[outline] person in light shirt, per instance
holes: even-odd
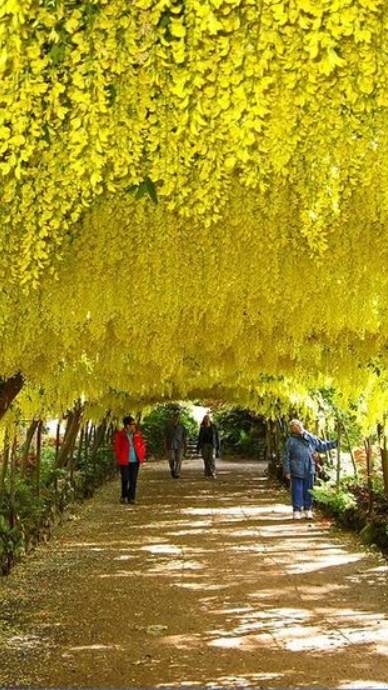
[[[283,469],[285,477],[291,482],[291,493],[294,519],[302,519],[304,510],[304,516],[308,519],[313,519],[312,503],[313,505],[312,491],[314,483],[316,462],[315,464],[315,454],[325,452],[336,447],[338,441],[324,441],[305,430],[302,422],[297,419],[292,419],[290,423],[290,433],[286,442],[283,460]]]

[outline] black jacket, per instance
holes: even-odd
[[[207,443],[212,444],[215,449],[218,455],[220,448],[219,436],[217,428],[214,424],[210,424],[210,426],[208,427],[201,425],[197,443],[197,452],[199,452],[201,446]]]

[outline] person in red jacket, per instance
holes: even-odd
[[[120,469],[121,479],[121,495],[120,502],[123,503],[135,504],[137,479],[140,465],[145,461],[146,448],[142,434],[136,427],[135,419],[130,416],[123,417],[123,429],[116,432],[114,442],[114,451]]]

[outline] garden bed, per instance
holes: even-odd
[[[336,519],[339,524],[358,533],[362,541],[367,544],[375,544],[382,550],[384,554],[388,555],[388,499],[380,489],[371,489],[364,484],[351,483],[347,480],[341,483],[339,488],[327,482],[323,482],[315,487],[314,494],[316,504],[328,514]]]

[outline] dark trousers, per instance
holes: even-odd
[[[291,480],[292,502],[294,511],[305,509],[306,510],[311,510],[313,498],[312,500],[311,490],[313,489],[314,481],[314,476],[310,474],[307,478],[292,477]]]
[[[181,472],[182,461],[184,452],[184,447],[180,447],[177,449],[169,449],[169,463],[171,475],[174,477],[179,477]]]
[[[201,448],[201,451],[204,463],[204,472],[205,476],[209,476],[214,477],[216,472],[214,454],[214,449],[213,444],[208,443],[204,443]]]
[[[136,488],[139,469],[139,462],[131,462],[127,465],[120,465],[121,481],[121,499],[135,500],[136,494]]]

